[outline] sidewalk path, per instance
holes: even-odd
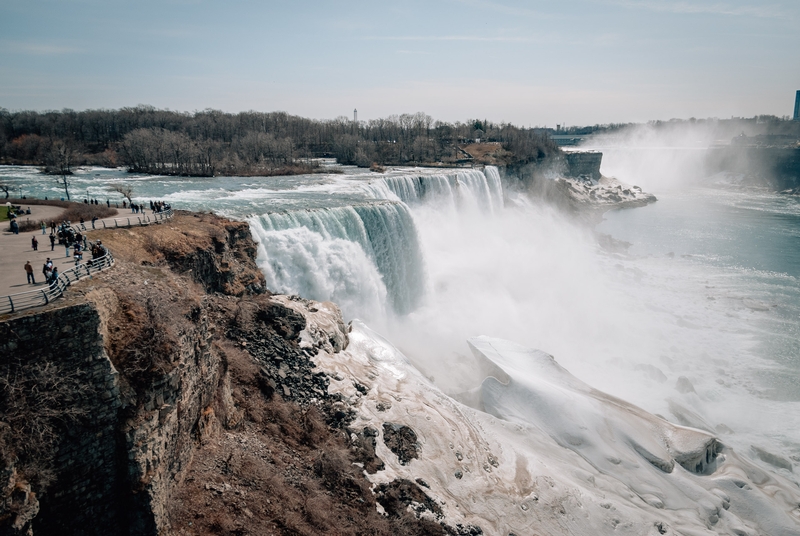
[[[45,287],[44,276],[41,269],[49,256],[60,273],[75,266],[71,249],[68,257],[65,253],[65,248],[57,243],[52,252],[49,240],[49,227],[46,235],[42,235],[40,228],[31,232],[20,232],[18,236],[8,231],[8,221],[2,221],[0,225],[0,297]],[[31,205],[32,214],[19,217],[18,221],[25,221],[25,219],[50,221],[57,218],[65,209],[61,207],[42,205]],[[144,214],[134,214],[128,209],[119,208],[117,216],[95,221],[96,229],[103,229],[103,221],[108,228],[115,228],[115,219],[126,226],[128,217],[135,226]],[[30,261],[34,269],[35,284],[28,284],[24,266],[26,261]],[[32,251],[31,238],[35,236],[39,242],[38,251]],[[85,223],[87,236],[91,237],[91,221]],[[84,252],[84,262],[91,258],[90,252]],[[147,210],[146,215],[153,219],[152,211]],[[79,227],[80,223],[72,222],[74,227]]]

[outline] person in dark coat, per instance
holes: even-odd
[[[26,263],[24,266],[27,276],[27,282],[31,284],[35,284],[34,274],[32,265],[31,265],[30,261],[26,261]]]

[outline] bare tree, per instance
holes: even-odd
[[[115,184],[110,186],[110,189],[122,195],[127,199],[129,204],[132,203],[133,188],[131,186],[124,184]]]
[[[5,194],[5,199],[9,199],[9,193],[11,188],[9,185],[0,183],[0,191],[4,192]]]
[[[58,139],[51,144],[48,154],[48,171],[60,176],[56,180],[65,190],[66,200],[70,200],[69,188],[70,183],[67,179],[67,175],[72,175],[71,167],[77,154],[68,142]]]

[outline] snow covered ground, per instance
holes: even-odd
[[[446,395],[415,369],[400,351],[357,319],[349,325],[349,345],[342,353],[320,352],[314,361],[333,378],[330,388],[358,413],[351,429],[372,428],[378,432],[376,453],[386,467],[369,477],[376,485],[403,478],[418,483],[440,508],[448,525],[480,526],[485,534],[542,534],[705,535],[718,534],[779,536],[800,534],[800,491],[794,483],[758,468],[706,432],[677,425],[595,389],[570,374],[548,354],[501,339],[478,337],[468,341],[486,376],[479,385],[455,398]],[[283,302],[306,316],[309,323],[302,337],[306,340],[341,340],[336,305],[316,302],[312,308],[288,299]],[[416,457],[400,459],[387,445],[384,424],[414,430]]]

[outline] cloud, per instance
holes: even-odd
[[[716,3],[659,0],[616,0],[608,3],[624,7],[679,14],[706,14],[730,16],[745,16],[763,18],[786,18],[791,16],[780,5],[735,5],[728,3],[714,2]]]

